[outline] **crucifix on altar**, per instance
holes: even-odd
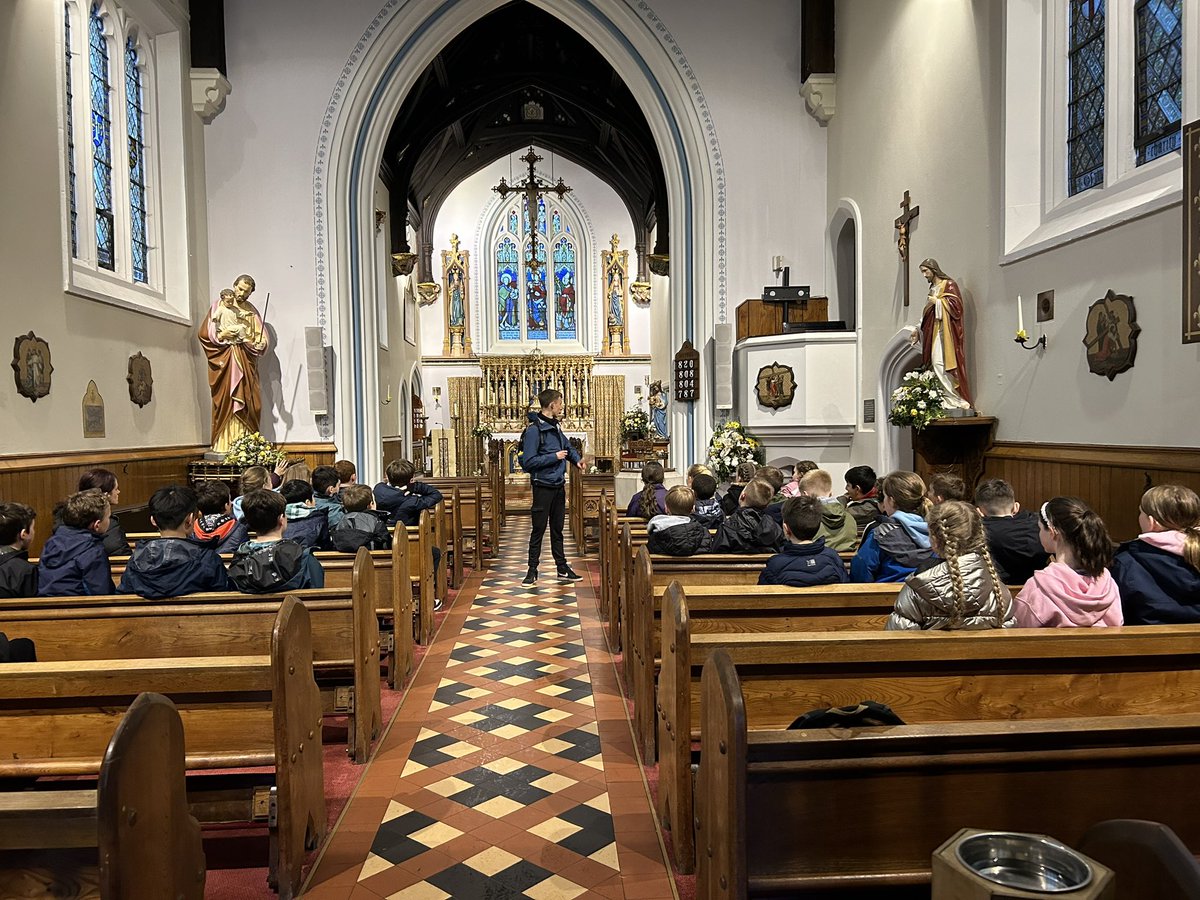
[[[544,159],[530,146],[527,154],[520,159],[528,164],[528,175],[522,183],[508,184],[505,178],[501,178],[499,184],[491,189],[504,198],[510,193],[520,192],[525,195],[530,227],[531,241],[527,266],[532,270],[538,270],[542,265],[538,256],[538,230],[536,226],[538,211],[538,201],[539,195],[547,192],[554,193],[561,199],[572,190],[561,178],[553,185],[538,178],[535,172],[535,163]]]
[[[904,268],[904,282],[903,305],[908,308],[910,300],[909,257],[908,247],[910,226],[914,219],[919,216],[919,206],[910,208],[910,192],[905,190],[900,206],[903,212],[894,222],[894,226],[898,231],[898,248],[899,256]]]

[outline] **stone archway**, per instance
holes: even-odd
[[[432,59],[460,30],[503,4],[504,0],[391,0],[371,23],[350,56],[326,112],[319,137],[314,172],[318,320],[347,372],[359,376],[337,379],[339,415],[331,430],[342,454],[363,464],[379,441],[378,404],[379,383],[363,360],[376,341],[374,317],[364,314],[365,274],[375,270],[371,192],[390,124],[403,99]],[[724,171],[713,121],[693,69],[657,15],[643,2],[635,9],[618,3],[601,7],[587,0],[529,0],[588,38],[611,62],[645,111],[665,168],[671,217],[670,346],[689,338],[697,348],[707,345],[716,323],[727,321]],[[686,438],[672,443],[672,461],[678,466],[695,457],[710,435],[713,414],[711,392],[702,392],[698,404],[681,404],[672,411],[672,432]]]
[[[913,343],[913,337],[920,334],[915,326],[908,325],[903,327],[883,348],[879,365],[876,395],[876,406],[878,453],[878,474],[882,477],[885,473],[898,469],[910,469],[912,464],[911,449],[911,439],[909,429],[892,425],[887,420],[892,392],[900,386],[904,374],[920,365],[921,353],[919,343]]]

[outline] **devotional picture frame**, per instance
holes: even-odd
[[[153,395],[153,380],[151,362],[139,351],[129,358],[128,364],[127,379],[131,401],[141,409],[151,402]]]
[[[1089,369],[1092,373],[1114,380],[1115,376],[1133,367],[1137,349],[1137,340],[1141,330],[1136,318],[1136,310],[1131,296],[1116,293],[1110,289],[1103,298],[1095,301],[1088,309],[1086,316],[1086,329],[1083,342]]]
[[[792,367],[780,364],[777,361],[760,369],[756,379],[756,395],[759,403],[763,406],[774,409],[786,408],[793,403],[796,387],[795,376]]]
[[[51,377],[54,370],[50,348],[47,342],[31,331],[15,338],[12,365],[18,393],[35,403],[40,398],[48,395],[51,388]]]

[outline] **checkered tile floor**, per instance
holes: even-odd
[[[667,872],[612,664],[601,635],[591,588],[544,580],[532,589],[519,584],[524,574],[529,519],[511,518],[503,537],[503,549],[473,593],[469,581],[430,650],[399,713],[314,873],[306,897],[367,899],[376,898],[673,898],[674,886]]]

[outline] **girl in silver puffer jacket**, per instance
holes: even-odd
[[[963,501],[946,501],[931,510],[928,520],[932,548],[942,561],[910,576],[901,589],[886,626],[887,630],[981,629],[1015,626],[1012,597],[1006,585],[1001,583],[987,548],[981,517],[975,508]]]

